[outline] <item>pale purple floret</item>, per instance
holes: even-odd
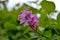
[[[18,22],[19,20],[21,25],[22,24],[25,26],[31,26],[29,27],[39,26],[39,20],[36,14],[32,14],[32,11],[30,11],[26,9],[26,10],[20,12],[20,14],[18,16]]]

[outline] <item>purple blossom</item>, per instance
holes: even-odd
[[[18,16],[18,22],[19,20],[21,25],[22,24],[25,26],[31,26],[29,27],[39,26],[39,19],[36,14],[32,14],[32,11],[30,11],[26,9],[26,10],[20,12],[20,14]]]

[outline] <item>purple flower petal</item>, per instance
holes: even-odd
[[[25,26],[31,26],[31,27],[35,25],[35,26],[39,26],[39,20],[36,14],[32,14],[32,11],[30,11],[27,9],[25,10],[20,12],[19,16],[18,17],[18,22],[19,20],[21,25],[22,24]]]

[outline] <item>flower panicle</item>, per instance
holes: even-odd
[[[23,26],[28,26],[32,27],[37,26],[38,28],[39,24],[39,19],[36,14],[32,14],[32,11],[30,11],[27,9],[22,11],[21,11],[19,15],[18,16],[18,20],[20,23],[21,24],[25,25]]]

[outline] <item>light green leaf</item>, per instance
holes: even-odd
[[[41,4],[42,8],[46,11],[47,11],[48,14],[55,11],[55,4],[53,2],[49,1],[42,1]]]

